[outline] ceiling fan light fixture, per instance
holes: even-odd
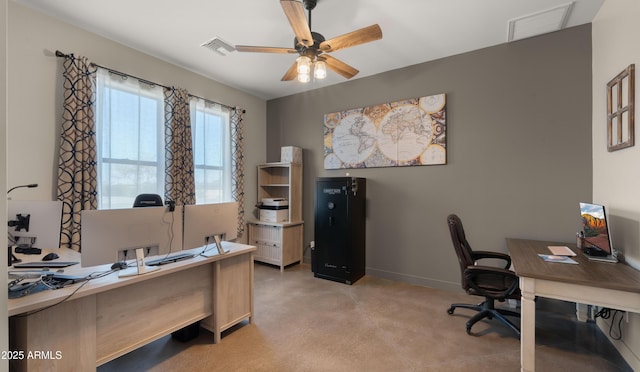
[[[310,74],[308,73],[298,73],[298,74],[297,78],[299,82],[304,83],[308,83],[310,80]]]
[[[327,74],[326,65],[325,61],[319,60],[314,63],[314,77],[317,79],[322,79],[326,78]]]
[[[301,56],[297,58],[297,71],[299,75],[303,74],[310,75],[311,71],[311,60],[309,57],[305,56]]]
[[[371,42],[382,38],[382,31],[377,23],[327,40],[321,33],[311,31],[311,10],[315,8],[318,0],[280,0],[280,4],[294,32],[293,48],[238,45],[234,48],[240,52],[279,53],[286,54],[292,53],[300,55],[282,77],[280,81],[288,81],[297,80],[304,83],[310,82],[312,78],[317,81],[326,78],[328,69],[348,79],[358,74],[358,70],[339,60],[327,54],[339,50]],[[308,10],[308,20],[305,14],[305,9]]]

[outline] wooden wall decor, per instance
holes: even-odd
[[[607,84],[607,148],[609,152],[619,150],[628,147],[634,146],[634,117],[635,85],[634,81],[635,69],[635,65],[631,64]]]

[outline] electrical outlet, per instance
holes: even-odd
[[[310,243],[310,247],[311,249],[315,248],[315,241],[311,241]]]

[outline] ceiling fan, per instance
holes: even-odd
[[[356,75],[359,71],[351,66],[327,54],[334,51],[382,39],[382,32],[378,24],[373,25],[326,40],[324,36],[319,33],[311,31],[311,12],[317,4],[317,0],[280,0],[281,5],[295,34],[294,48],[236,45],[236,50],[240,52],[283,53],[300,54],[295,62],[284,75],[281,80],[286,81],[294,80],[296,76],[300,82],[309,82],[313,65],[314,75],[318,80],[326,77],[326,67],[348,79]],[[308,9],[308,24],[303,10]]]

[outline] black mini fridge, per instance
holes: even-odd
[[[315,193],[315,214],[314,234],[315,246],[312,251],[312,269],[315,277],[331,280],[348,284],[352,284],[365,275],[365,219],[366,179],[349,177],[333,177],[329,178],[317,178]]]

